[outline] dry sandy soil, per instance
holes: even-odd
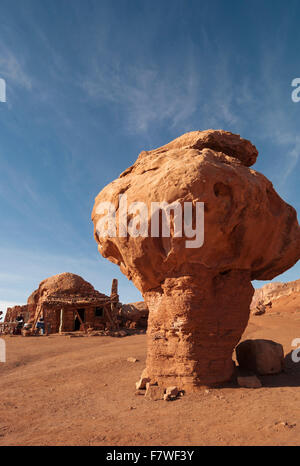
[[[264,387],[258,389],[239,388],[233,383],[218,389],[201,389],[197,394],[187,394],[174,402],[148,401],[142,396],[135,395],[135,385],[145,365],[146,347],[146,335],[134,335],[123,338],[99,337],[70,338],[52,335],[48,337],[4,337],[7,344],[7,363],[0,365],[0,445],[151,445],[155,446],[246,445],[300,445],[300,363],[296,364],[287,356],[286,372],[279,375],[260,377]],[[252,316],[243,338],[263,338],[272,339],[283,344],[286,356],[291,350],[291,341],[300,336],[300,300],[294,297],[281,298],[271,311],[261,316]],[[126,360],[131,356],[138,358],[139,362],[131,363]]]

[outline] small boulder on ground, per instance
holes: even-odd
[[[156,401],[165,399],[164,398],[164,388],[156,384],[157,385],[152,384],[148,382],[146,385],[146,389],[145,398],[149,400]]]
[[[179,393],[179,391],[177,387],[175,386],[170,386],[169,388],[168,386],[164,395],[164,400],[166,401],[170,401],[176,399]]]
[[[282,345],[271,340],[256,339],[254,340],[246,340],[240,343],[236,348],[236,356],[241,370],[249,370],[261,375],[275,374],[283,371],[284,353]]]
[[[129,357],[128,356],[127,361],[133,363],[138,362],[138,359],[133,357]]]
[[[149,378],[147,373],[147,369],[144,369],[141,376],[140,380],[137,382],[136,383],[136,389],[138,390],[142,390],[146,389],[146,384],[150,382],[150,378]]]

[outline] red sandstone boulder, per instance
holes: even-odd
[[[175,386],[170,386],[172,387],[167,387],[163,398],[165,401],[169,401],[174,400],[178,397],[179,393],[178,388]]]
[[[175,385],[182,389],[192,389],[200,385],[209,385],[229,380],[233,372],[232,353],[248,322],[250,304],[254,291],[251,283],[252,279],[270,280],[296,263],[300,256],[300,231],[295,210],[281,199],[275,191],[270,181],[250,167],[256,160],[257,150],[251,143],[229,132],[208,130],[188,133],[158,149],[142,152],[135,163],[121,174],[119,178],[104,188],[96,198],[92,216],[95,228],[94,233],[101,254],[120,266],[121,271],[139,288],[149,309],[147,366],[149,377],[166,386]],[[180,205],[183,211],[186,203],[191,203],[195,207],[197,202],[204,202],[204,243],[197,247],[187,247],[188,235],[177,236],[175,229],[175,221],[171,224],[169,237],[161,235],[150,235],[153,216],[150,215],[152,202],[163,202]],[[140,231],[141,235],[128,235],[121,221],[124,214],[124,195],[128,206],[138,207],[148,214],[146,223],[134,222],[136,209],[131,211],[126,222]],[[103,225],[107,211],[103,210],[104,201],[111,204],[116,213],[116,236],[104,235],[98,225]],[[198,234],[203,225],[197,225],[193,213],[193,226]]]
[[[282,345],[271,340],[257,339],[253,340],[245,340],[238,345],[236,349],[236,354],[240,369],[245,370],[249,370],[261,375],[265,375],[278,373],[283,370],[284,357],[284,353]]]
[[[149,383],[146,384],[146,388],[145,399],[146,399],[154,401],[163,400],[164,398],[164,388],[161,386],[156,385]]]
[[[146,387],[147,383],[151,382],[150,381],[150,379],[148,375],[147,368],[145,368],[142,373],[141,376],[140,380],[137,382],[136,383],[136,389],[139,390],[144,390]]]

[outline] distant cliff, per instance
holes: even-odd
[[[259,301],[262,301],[264,305],[270,301],[274,301],[278,299],[283,296],[287,296],[295,293],[300,294],[300,279],[286,283],[276,282],[268,283],[261,288],[256,290],[255,292],[250,306],[252,309],[256,307]]]

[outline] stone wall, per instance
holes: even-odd
[[[103,310],[103,316],[96,316],[96,308],[100,308],[102,306],[84,307],[78,307],[70,307],[66,309],[63,309],[63,324],[61,330],[63,332],[69,332],[75,330],[75,322],[77,318],[76,310],[84,309],[84,323],[86,328],[91,327],[95,329],[101,329],[106,327],[108,320]],[[43,305],[42,313],[44,317],[45,325],[49,333],[58,333],[60,328],[61,312],[62,307],[52,307]],[[80,322],[78,323],[79,327],[78,330],[84,330]]]

